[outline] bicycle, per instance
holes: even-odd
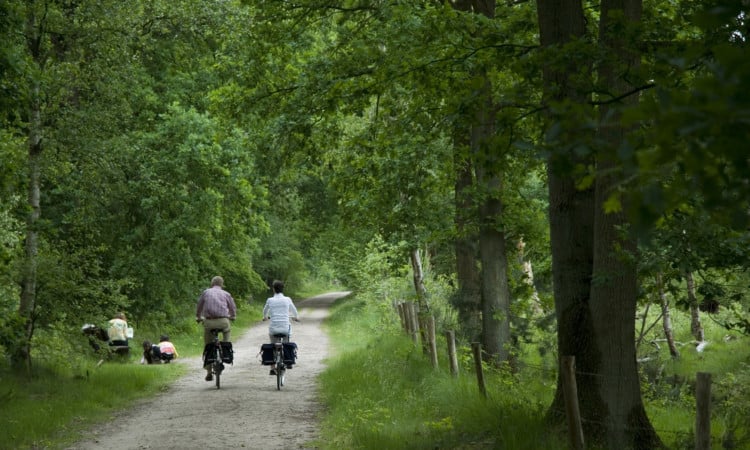
[[[289,338],[287,334],[274,334],[272,343],[274,347],[273,350],[274,359],[272,372],[275,372],[277,383],[277,390],[280,390],[284,384],[285,378],[285,373],[287,368],[284,357],[284,343],[288,342]]]
[[[285,374],[287,369],[291,369],[295,362],[297,345],[294,343],[289,342],[289,334],[285,333],[276,333],[271,336],[271,344],[262,344],[260,354],[264,356],[260,358],[263,365],[272,365],[270,375],[276,375],[277,383],[277,390],[280,390],[285,381]],[[300,322],[299,318],[293,317],[292,320]],[[261,320],[265,321],[270,318],[265,317]],[[272,355],[272,359],[268,357]]]
[[[215,381],[216,388],[220,390],[220,380],[221,374],[224,369],[224,363],[223,365],[224,358],[223,349],[219,337],[219,332],[223,331],[219,329],[211,329],[210,332],[213,337],[213,342],[204,348],[204,367],[210,364],[211,368],[211,373]]]

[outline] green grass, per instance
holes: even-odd
[[[85,427],[98,422],[111,420],[111,416],[119,409],[129,404],[136,399],[153,395],[184,373],[187,368],[176,364],[153,366],[112,362],[106,362],[97,368],[95,360],[78,366],[76,375],[62,374],[52,370],[40,370],[32,379],[4,373],[0,377],[0,398],[4,407],[0,410],[0,444],[3,448],[47,448],[72,442]]]
[[[322,398],[327,407],[320,439],[316,444],[322,449],[429,449],[440,448],[491,449],[495,448],[524,449],[564,449],[567,443],[558,434],[549,432],[539,418],[543,416],[543,399],[532,392],[522,392],[522,387],[511,377],[498,372],[487,371],[488,400],[479,393],[474,374],[464,369],[456,380],[445,369],[433,370],[426,356],[392,323],[383,323],[377,311],[372,311],[354,297],[338,304],[327,324],[337,353],[321,377]]]
[[[697,352],[693,343],[694,339],[690,334],[690,318],[686,313],[673,311],[672,318],[676,341],[685,344],[678,347],[681,356],[676,360],[670,357],[666,344],[662,344],[659,350],[650,354],[658,359],[647,363],[652,367],[659,367],[662,371],[658,381],[649,380],[643,384],[644,400],[650,420],[666,445],[672,449],[694,448],[695,403],[694,394],[696,374],[701,371],[712,375],[712,410],[711,429],[714,448],[719,448],[727,430],[734,428],[735,434],[741,442],[736,448],[750,448],[750,428],[746,419],[750,411],[750,360],[750,338],[734,331],[728,331],[707,314],[701,314],[705,338],[708,344],[702,352]],[[661,326],[657,328],[652,338],[662,338]],[[721,312],[716,320],[721,321]]]
[[[436,448],[481,449],[567,449],[567,430],[550,430],[542,420],[554,394],[556,381],[556,367],[552,351],[542,356],[534,346],[524,346],[519,372],[514,375],[485,369],[488,401],[479,394],[468,348],[460,349],[461,373],[456,380],[447,371],[444,339],[438,339],[440,369],[435,372],[420,348],[416,348],[397,326],[395,313],[383,313],[383,307],[369,306],[355,297],[349,297],[336,305],[326,325],[336,348],[321,379],[321,398],[327,404],[321,435],[316,444],[320,449],[432,449]],[[710,343],[702,353],[696,352],[693,345],[682,346],[682,358],[672,361],[664,344],[660,351],[661,378],[655,386],[644,381],[644,402],[652,424],[669,449],[694,448],[695,400],[693,396],[695,374],[700,371],[713,373],[712,431],[714,448],[719,448],[728,425],[735,424],[737,448],[750,448],[747,425],[750,378],[750,338],[727,331],[704,316],[706,336]],[[689,318],[675,313],[675,327],[682,342],[689,342]],[[662,337],[658,326],[653,337]]]
[[[136,400],[156,395],[191,368],[179,364],[159,365],[139,365],[141,353],[139,344],[145,339],[158,340],[159,330],[137,329],[131,345],[131,354],[125,358],[113,358],[97,366],[99,360],[81,337],[85,354],[61,361],[59,355],[36,359],[33,377],[20,376],[5,370],[0,371],[0,437],[0,448],[24,449],[43,448],[57,448],[72,443],[81,438],[81,433],[96,423],[111,421],[116,413],[132,404]],[[180,357],[199,356],[203,350],[203,333],[201,325],[191,322],[186,331],[170,334],[170,338],[177,348]],[[260,318],[260,305],[243,308],[234,324],[232,331],[238,335]]]

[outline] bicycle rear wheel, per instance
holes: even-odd
[[[216,388],[220,390],[220,381],[222,369],[222,361],[221,357],[222,357],[220,349],[217,347],[215,355],[215,360],[213,364],[213,372],[214,372]]]

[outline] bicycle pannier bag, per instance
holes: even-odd
[[[297,355],[297,344],[289,342],[290,343],[284,343],[284,363],[287,365],[291,365],[295,364]]]
[[[274,344],[270,343],[266,343],[261,345],[261,353],[262,365],[273,365],[274,361],[274,357],[273,353],[274,349]]]
[[[222,362],[230,364],[234,363],[233,362],[233,350],[231,342],[225,342],[220,342],[222,350]]]
[[[215,348],[214,343],[209,343],[205,345],[203,354],[204,366],[205,366],[213,364],[215,357]]]

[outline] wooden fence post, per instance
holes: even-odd
[[[419,305],[413,302],[409,302],[408,304],[410,308],[411,326],[412,339],[415,345],[418,345],[420,328],[419,321]]]
[[[434,316],[430,315],[427,322],[428,328],[429,351],[433,368],[436,369],[438,368],[438,360],[436,340],[435,320]]]
[[[474,359],[475,367],[479,389],[482,395],[487,399],[487,393],[483,373],[481,353],[481,343],[477,342],[473,342],[471,345]]]
[[[399,302],[397,305],[397,309],[402,327],[404,331],[408,334],[408,329],[405,310],[404,306],[404,302]]]
[[[578,450],[584,449],[584,439],[577,395],[577,385],[575,371],[575,356],[561,356],[562,382],[570,440],[571,448]]]
[[[454,377],[458,377],[458,366],[456,349],[455,338],[455,334],[453,330],[449,330],[445,332],[448,349],[448,357],[450,368],[451,375]]]
[[[711,397],[711,373],[698,372],[696,378],[696,412],[695,435],[695,450],[709,450],[711,447],[711,433],[710,419]]]

